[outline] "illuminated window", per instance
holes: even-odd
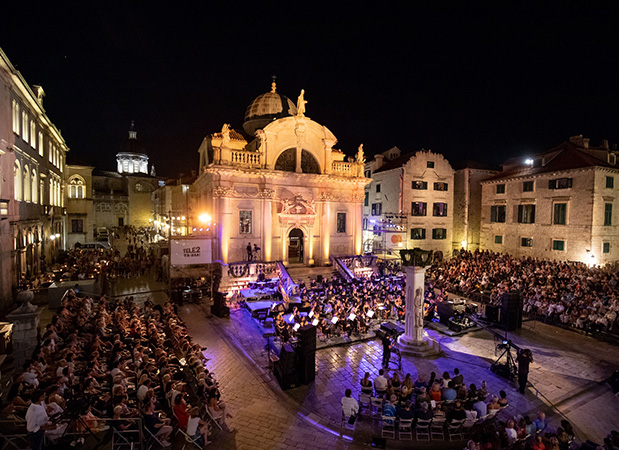
[[[78,176],[73,176],[69,182],[69,198],[80,199],[85,198],[85,182],[83,178]]]
[[[239,213],[239,234],[252,234],[252,210],[240,210]]]
[[[444,228],[436,228],[432,230],[432,239],[441,240],[447,239],[446,238],[447,234],[447,230]]]
[[[411,205],[411,216],[426,216],[427,212],[427,203],[425,202],[412,202]]]
[[[426,238],[426,230],[423,228],[414,228],[412,229],[411,230],[411,240],[422,240]]]
[[[20,201],[22,200],[22,182],[23,184],[22,172],[20,163],[16,159],[14,167],[14,196],[15,200]]]
[[[345,233],[346,231],[346,213],[337,212],[337,233]]]
[[[40,179],[39,184],[39,202],[40,204],[44,204],[44,190],[45,184],[43,179]]]
[[[532,247],[532,238],[523,238],[525,237],[521,238],[521,247]]]
[[[39,186],[37,174],[36,170],[33,166],[31,176],[31,201],[34,203],[38,203],[39,198],[38,187]]]
[[[48,161],[51,162],[53,161],[54,143],[50,140],[48,144]]]
[[[438,202],[433,204],[433,216],[438,216],[443,217],[447,216],[447,203],[442,203]]]
[[[29,136],[30,142],[29,142],[31,147],[36,148],[36,136],[37,138],[36,131],[36,125],[35,123],[32,119],[30,122],[30,134]]]
[[[31,190],[29,166],[28,165],[24,165],[23,174],[23,200],[27,202],[31,202]]]
[[[38,133],[38,141],[37,148],[41,157],[43,157],[44,153],[44,143],[43,134],[40,130]]]
[[[27,142],[28,140],[28,130],[29,132],[28,123],[28,115],[26,111],[22,111],[22,130],[21,128],[22,135],[22,139]]]
[[[20,117],[19,108],[20,110],[19,104],[16,100],[12,100],[12,128],[14,133],[19,134]]]

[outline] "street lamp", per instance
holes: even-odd
[[[204,213],[200,215],[199,214],[198,220],[202,223],[206,224],[211,222],[211,217],[209,214],[205,213]]]

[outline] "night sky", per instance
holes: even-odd
[[[165,2],[125,2],[74,2],[73,6],[57,6],[60,2],[3,6],[0,46],[29,83],[43,85],[47,95],[43,103],[52,121],[61,129],[72,155],[101,169],[115,170],[115,154],[127,136],[130,120],[135,120],[138,133],[159,175],[172,176],[198,168],[197,150],[204,136],[220,130],[224,121],[241,131],[246,106],[257,96],[270,90],[271,74],[277,75],[278,91],[295,101],[301,88],[306,90],[307,116],[329,128],[339,140],[337,147],[352,156],[361,142],[369,155],[397,146],[405,152],[424,148],[443,153],[451,162],[466,158],[498,164],[510,157],[543,151],[576,134],[584,134],[595,146],[603,139],[619,143],[619,19],[614,2],[583,2],[580,8],[561,2],[545,5],[498,2],[500,9],[453,7],[450,2],[423,7],[397,8],[393,2],[376,2],[371,10],[359,2],[332,2],[318,7],[316,2],[225,2],[223,8],[194,8],[183,2],[168,2],[169,7],[151,7]]]

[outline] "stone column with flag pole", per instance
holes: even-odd
[[[433,252],[416,248],[411,250],[401,250],[400,254],[406,277],[406,285],[405,302],[406,306],[405,319],[405,332],[398,340],[401,353],[414,356],[425,357],[438,354],[440,350],[437,342],[429,337],[423,330],[424,311],[425,275],[427,265],[432,264]]]

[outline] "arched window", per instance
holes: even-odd
[[[22,180],[23,182],[21,167],[19,161],[15,161],[14,170],[14,196],[15,200],[20,201],[22,200]]]
[[[85,198],[85,181],[81,176],[76,175],[71,177],[69,181],[69,198],[81,199]]]
[[[295,172],[296,171],[297,157],[297,152],[296,148],[290,148],[281,153],[274,166],[275,170],[279,170]],[[302,173],[309,173],[320,174],[320,167],[316,159],[313,154],[306,150],[301,150],[301,169]]]
[[[28,165],[24,165],[23,174],[23,200],[27,202],[31,202],[31,191],[30,176],[29,167]]]
[[[12,100],[12,128],[14,133],[19,134],[20,126],[20,121],[19,104],[16,100]]]
[[[31,201],[34,203],[38,203],[39,196],[38,193],[38,181],[37,172],[35,168],[33,166],[32,170],[31,179]]]

